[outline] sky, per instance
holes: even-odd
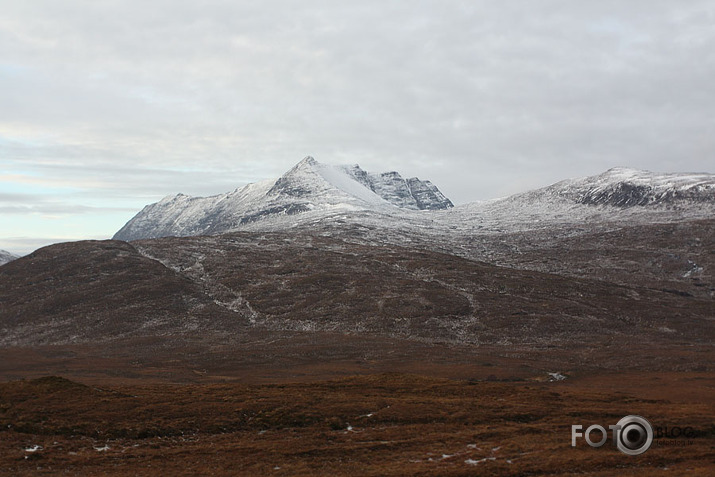
[[[329,164],[358,164],[370,172],[394,171],[432,181],[456,204],[505,196],[568,178],[586,176],[621,166],[664,172],[715,172],[715,5],[712,1],[610,0],[401,1],[279,0],[182,1],[178,0],[0,0],[0,248],[21,254],[56,241],[109,238],[143,206],[175,193],[203,196],[224,193],[251,182],[279,176],[307,155]]]

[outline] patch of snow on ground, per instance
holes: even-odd
[[[464,462],[469,465],[475,465],[486,462],[487,461],[492,461],[496,460],[496,457],[485,457],[487,458],[479,459],[480,460],[466,459]]]
[[[546,373],[550,376],[550,381],[562,381],[568,378],[564,375],[558,372],[548,372],[550,373]]]

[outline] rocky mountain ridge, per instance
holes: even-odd
[[[308,212],[328,214],[338,211],[350,211],[369,210],[388,214],[403,210],[437,210],[450,208],[454,205],[430,181],[422,181],[417,178],[403,179],[398,172],[375,174],[366,172],[357,165],[347,166],[333,166],[319,163],[311,157],[306,157],[277,180],[268,180],[251,184],[226,194],[203,198],[191,197],[182,194],[166,197],[157,203],[148,205],[115,234],[114,239],[131,240],[169,236],[184,236],[225,233],[268,218],[289,217]]]

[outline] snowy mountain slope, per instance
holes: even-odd
[[[425,237],[435,240],[459,241],[465,236],[546,229],[565,230],[564,227],[598,223],[628,223],[633,224],[664,223],[715,216],[715,174],[662,174],[623,168],[612,169],[599,175],[562,181],[546,187],[500,199],[455,206],[430,182],[403,178],[396,172],[372,174],[356,166],[333,166],[319,163],[309,156],[278,179],[248,185],[227,194],[204,198],[194,198],[179,194],[148,206],[127,223],[113,238],[123,240],[222,233],[236,230],[281,231],[297,228],[318,230],[338,228],[346,224],[369,228],[373,236],[389,240],[391,235],[397,240]]]
[[[439,214],[438,221],[496,232],[540,229],[566,224],[582,225],[596,223],[622,222],[639,223],[670,222],[692,219],[715,217],[715,174],[667,173],[656,173],[624,168],[615,168],[598,175],[562,181],[546,187],[499,199],[462,205]]]
[[[0,250],[0,266],[19,258],[19,257],[4,250]]]
[[[396,172],[380,174],[371,174],[356,166],[333,166],[319,163],[311,157],[306,157],[277,180],[269,180],[249,185],[226,194],[203,198],[191,197],[181,194],[164,198],[159,202],[147,206],[124,226],[113,238],[121,240],[130,240],[168,236],[184,236],[221,233],[237,229],[256,222],[311,212],[330,215],[336,212],[370,210],[386,214],[397,213],[400,209],[417,210],[427,209],[434,210],[452,207],[452,203],[431,183],[414,178],[405,180]]]
[[[596,176],[562,181],[551,186],[524,194],[525,199],[563,198],[580,204],[591,205],[604,205],[625,208],[638,206],[661,205],[676,205],[680,202],[706,202],[715,203],[715,177],[711,174],[659,174],[627,168],[614,168]]]

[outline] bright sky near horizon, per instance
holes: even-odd
[[[109,237],[145,205],[169,194],[211,195],[226,192],[251,182],[278,176],[308,154],[325,163],[357,163],[371,172],[390,170],[430,180],[457,204],[507,195],[570,177],[595,174],[616,166],[671,172],[715,172],[715,5],[712,1],[616,0],[408,1],[191,1],[0,0],[0,248],[22,254],[54,241]]]

